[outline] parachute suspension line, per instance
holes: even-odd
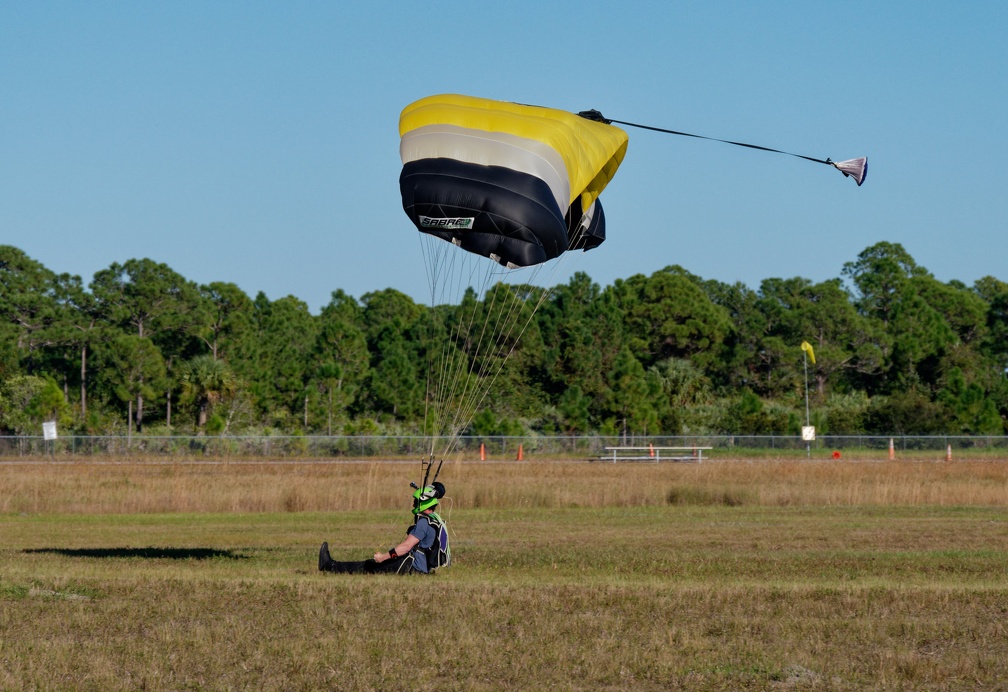
[[[456,419],[452,427],[453,434],[444,453],[449,454],[459,441],[459,434],[471,421],[477,409],[482,405],[505,366],[517,347],[539,309],[551,296],[555,288],[555,278],[561,267],[567,260],[568,253],[564,253],[551,263],[550,280],[548,287],[538,292],[538,296],[515,335],[515,329],[518,325],[525,304],[514,288],[507,289],[505,295],[511,298],[507,316],[496,321],[501,327],[493,329],[495,336],[494,340],[508,345],[507,350],[495,365],[488,359],[481,367],[475,378],[476,384],[485,379],[485,384],[470,395],[463,396]],[[532,271],[532,276],[526,286],[534,283],[543,265],[536,265]],[[469,371],[468,377],[472,377],[473,373]]]
[[[459,314],[451,342],[460,346],[452,349],[453,357],[446,362],[447,368],[443,374],[442,385],[446,393],[442,401],[445,417],[442,423],[443,427],[439,432],[444,432],[447,439],[448,450],[452,445],[452,441],[459,435],[458,412],[472,383],[473,375],[471,367],[463,367],[464,361],[470,357],[467,351],[472,342],[472,337],[480,304],[478,299],[473,299],[471,309]],[[492,275],[491,271],[484,271],[480,291],[482,296]],[[483,333],[476,342],[476,358],[481,350]],[[459,287],[460,297],[465,295],[460,283]],[[470,266],[474,268],[479,266],[474,260]],[[470,272],[470,279],[475,279],[474,272]],[[474,285],[471,280],[466,287]],[[453,406],[450,402],[459,402]],[[450,384],[443,380],[450,379]],[[465,305],[459,305],[460,310]]]
[[[471,424],[477,410],[483,405],[542,305],[549,300],[555,289],[555,278],[567,262],[573,247],[547,263],[516,269],[507,269],[483,256],[476,255],[428,234],[420,233],[424,259],[431,288],[431,345],[429,349],[424,424],[430,436],[427,465],[440,453],[442,460],[459,446],[461,433]],[[545,288],[536,288],[541,270],[550,276]],[[530,274],[521,282],[504,280],[524,271]],[[572,233],[571,243],[577,242],[578,234]],[[450,325],[443,321],[451,315]],[[471,300],[465,300],[472,290]]]
[[[430,358],[428,390],[431,396],[425,421],[434,420],[431,453],[436,451],[437,438],[446,437],[445,455],[458,444],[461,431],[470,423],[476,406],[485,399],[489,387],[514,349],[513,343],[508,351],[495,360],[492,350],[495,344],[507,345],[514,333],[523,303],[517,289],[505,285],[499,279],[508,271],[482,257],[456,251],[452,257],[461,260],[462,270],[456,269],[450,274],[458,279],[457,286],[442,280],[440,268],[445,265],[443,251],[459,250],[446,243],[437,242],[427,248],[432,252],[424,257],[430,264],[430,271],[447,293],[450,287],[461,299],[468,288],[475,287],[480,291],[468,307],[463,300],[457,300],[459,312],[443,345],[440,358]],[[433,303],[437,303],[439,295],[435,287]],[[526,320],[520,331],[524,331],[530,319]],[[470,360],[469,364],[463,366],[462,360]],[[539,301],[540,306],[545,297],[541,295]],[[531,268],[535,274],[539,266]]]
[[[416,489],[426,489],[427,486],[436,482],[443,464],[443,457],[439,462],[436,470],[433,479],[430,478],[430,472],[434,462],[434,455],[421,459],[421,471],[423,480],[421,485],[418,488],[414,482],[410,485]]]
[[[430,242],[431,238],[421,232],[419,240],[430,290],[431,319],[430,326],[430,337],[432,341],[435,337],[436,319],[436,307],[440,297],[437,292],[437,286],[444,286],[444,282],[440,279],[447,254],[444,249]],[[432,380],[430,372],[433,364],[433,357],[428,349],[428,373],[426,385],[426,393],[424,405],[424,431],[430,430],[429,425],[437,425],[429,420],[432,416],[436,417],[439,409],[436,405],[431,409],[431,390]],[[428,452],[433,457],[433,437],[432,444]]]
[[[423,255],[431,282],[431,339],[440,341],[440,355],[430,344],[427,350],[428,359],[427,393],[425,404],[425,430],[431,433],[430,455],[434,454],[438,436],[443,432],[443,416],[446,409],[446,392],[445,381],[451,370],[450,342],[440,327],[445,308],[440,306],[454,303],[466,281],[466,258],[454,246],[421,232],[421,241],[424,251]]]
[[[482,258],[449,246],[449,251],[457,250],[452,254],[461,261],[462,269],[454,274],[458,282],[454,287],[454,298],[452,304],[459,313],[453,321],[453,326],[443,343],[443,356],[438,377],[438,425],[435,434],[445,437],[449,449],[460,432],[457,412],[465,398],[465,393],[472,385],[473,374],[470,367],[466,366],[467,349],[458,345],[471,344],[480,305],[479,299],[473,299],[471,309],[465,310],[464,298],[468,289],[476,285],[483,296],[494,274],[486,268],[495,266]],[[477,354],[482,349],[482,342],[477,339],[476,346]]]
[[[484,296],[492,287],[491,304],[485,308],[485,315],[475,351],[472,355],[473,366],[468,367],[465,385],[451,428],[454,438],[468,425],[474,414],[474,404],[482,398],[480,388],[485,393],[489,385],[481,387],[491,366],[494,354],[489,352],[493,346],[508,338],[514,318],[517,298],[513,292],[499,284],[491,285],[490,279],[494,278],[494,273],[488,273],[488,282],[484,287]],[[504,304],[509,297],[508,304]],[[496,306],[501,302],[501,307]]]
[[[526,318],[514,339],[510,338],[517,323],[517,318],[520,314],[508,325],[508,335],[506,339],[510,346],[507,352],[500,361],[490,377],[488,384],[484,387],[477,398],[473,398],[468,411],[462,418],[465,422],[459,429],[464,428],[472,418],[491,390],[498,376],[502,373],[505,366],[540,308],[551,296],[555,288],[555,277],[559,272],[561,265],[566,262],[569,253],[564,253],[558,259],[554,260],[550,274],[549,286],[541,291],[531,310],[529,310]],[[509,291],[513,298],[513,306],[521,303],[520,297]],[[532,282],[542,265],[538,265],[534,270]],[[486,376],[489,371],[484,371],[481,375]]]
[[[474,300],[472,312],[467,319],[452,320],[455,326],[446,334],[439,327],[445,309],[451,310],[456,303],[460,303],[465,291],[475,283],[479,273],[484,275],[484,285],[489,279],[490,274],[485,268],[486,258],[478,258],[481,262],[473,261],[474,256],[429,235],[421,233],[421,244],[431,286],[431,323],[432,339],[437,338],[440,342],[440,354],[433,348],[428,348],[428,370],[424,425],[431,434],[431,446],[429,452],[433,457],[439,436],[457,436],[457,431],[448,426],[445,416],[450,413],[448,404],[455,396],[460,378],[454,374],[460,370],[459,361],[465,355],[451,346],[465,338],[463,332],[471,332],[479,304]],[[447,303],[453,307],[438,309]]]
[[[450,371],[450,339],[439,338],[442,310],[438,306],[452,303],[465,281],[465,259],[454,246],[421,232],[421,244],[424,250],[423,254],[431,282],[431,338],[440,340],[440,355],[436,354],[433,348],[428,348],[427,396],[425,400],[425,429],[431,433],[431,444],[430,453],[433,457],[438,437],[442,431],[446,388],[443,383]],[[455,268],[461,259],[462,269]]]
[[[540,292],[534,305],[528,314],[517,335],[510,339],[520,313],[519,297],[514,296],[515,305],[519,305],[519,314],[515,316],[515,320],[508,326],[507,340],[511,345],[506,356],[500,364],[493,376],[493,381],[500,374],[504,365],[521,340],[541,306],[549,299],[555,289],[554,280],[559,271],[561,265],[565,263],[570,254],[564,252],[560,257],[554,260],[550,274],[548,287]],[[541,265],[540,264],[536,269],[536,275]]]
[[[424,259],[424,265],[428,283],[430,287],[430,301],[432,313],[431,324],[431,337],[433,337],[434,317],[433,313],[436,297],[436,263],[432,262],[424,246],[424,239],[418,238],[421,248],[421,253]],[[424,401],[424,421],[423,430],[426,432],[428,428],[428,422],[430,414],[431,379],[429,374],[430,364],[428,361],[428,373]],[[423,458],[421,462],[423,468]],[[417,234],[421,236],[424,234]]]
[[[464,368],[458,364],[454,365],[453,373],[465,373],[453,379],[453,385],[449,399],[454,402],[452,421],[446,425],[448,451],[457,444],[459,434],[471,421],[472,402],[479,396],[479,388],[485,376],[491,354],[486,353],[499,338],[501,322],[504,308],[497,309],[497,299],[501,291],[494,290],[489,308],[484,301],[501,272],[496,265],[488,263],[484,258],[479,266],[490,267],[483,273],[483,281],[480,287],[480,295],[484,297],[483,316],[474,348],[457,349],[458,358],[470,361]],[[475,331],[477,314],[481,303],[477,299],[474,303],[467,322],[463,318],[459,320],[459,334],[456,340],[461,341],[463,328],[468,337]],[[466,344],[472,346],[472,339],[467,337]],[[503,322],[509,320],[505,315]]]
[[[433,431],[432,448],[437,444],[437,437],[442,433],[443,425],[443,416],[445,411],[447,398],[445,381],[450,373],[454,359],[450,351],[450,346],[455,337],[454,333],[441,337],[441,351],[439,359],[439,365],[436,372],[437,382],[435,389],[435,397],[437,417]],[[461,270],[451,272],[450,276],[459,283],[453,285],[449,282],[444,283],[450,295],[445,295],[441,305],[449,304],[453,305],[464,281],[464,274],[465,266]],[[442,242],[437,242],[438,247],[443,251],[451,253],[453,267],[461,259],[458,252],[451,252],[454,248],[448,246]],[[436,242],[432,238],[431,243]]]

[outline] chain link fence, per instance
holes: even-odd
[[[500,460],[590,460],[605,457],[609,447],[711,447],[710,459],[786,457],[842,458],[853,455],[884,459],[891,447],[895,456],[944,458],[953,452],[967,458],[1008,459],[1008,436],[892,436],[864,435],[820,436],[809,444],[797,436],[774,435],[762,436],[720,435],[712,436],[496,436],[460,438],[448,458]],[[433,448],[436,457],[445,448],[446,440],[417,436],[86,436],[69,435],[48,441],[41,436],[0,436],[0,460],[47,458],[73,461],[99,458],[117,460],[154,459],[351,460],[415,460],[428,456]]]

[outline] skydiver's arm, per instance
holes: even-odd
[[[405,555],[418,545],[419,539],[412,535],[407,535],[405,539],[394,549],[397,557]],[[380,563],[392,558],[388,552],[379,552],[374,555],[375,562]]]

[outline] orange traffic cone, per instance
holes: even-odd
[[[522,444],[519,444],[519,446],[516,460],[518,461],[522,461],[523,459],[523,448]]]
[[[653,458],[655,454],[653,446],[653,443],[649,443],[649,456]]]
[[[894,460],[895,458],[894,443],[892,438],[890,439],[889,448],[889,452],[888,456],[889,460]]]
[[[947,445],[946,456],[945,460],[948,461],[952,461],[952,457],[951,444]]]
[[[485,445],[486,444],[482,443],[480,445],[480,458],[481,462],[486,460]]]

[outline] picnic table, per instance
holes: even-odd
[[[592,461],[611,462],[650,462],[659,463],[663,461],[702,463],[703,459],[703,453],[712,449],[712,447],[694,446],[685,447],[655,446],[650,445],[645,447],[627,446],[605,447],[606,454],[598,457]]]

